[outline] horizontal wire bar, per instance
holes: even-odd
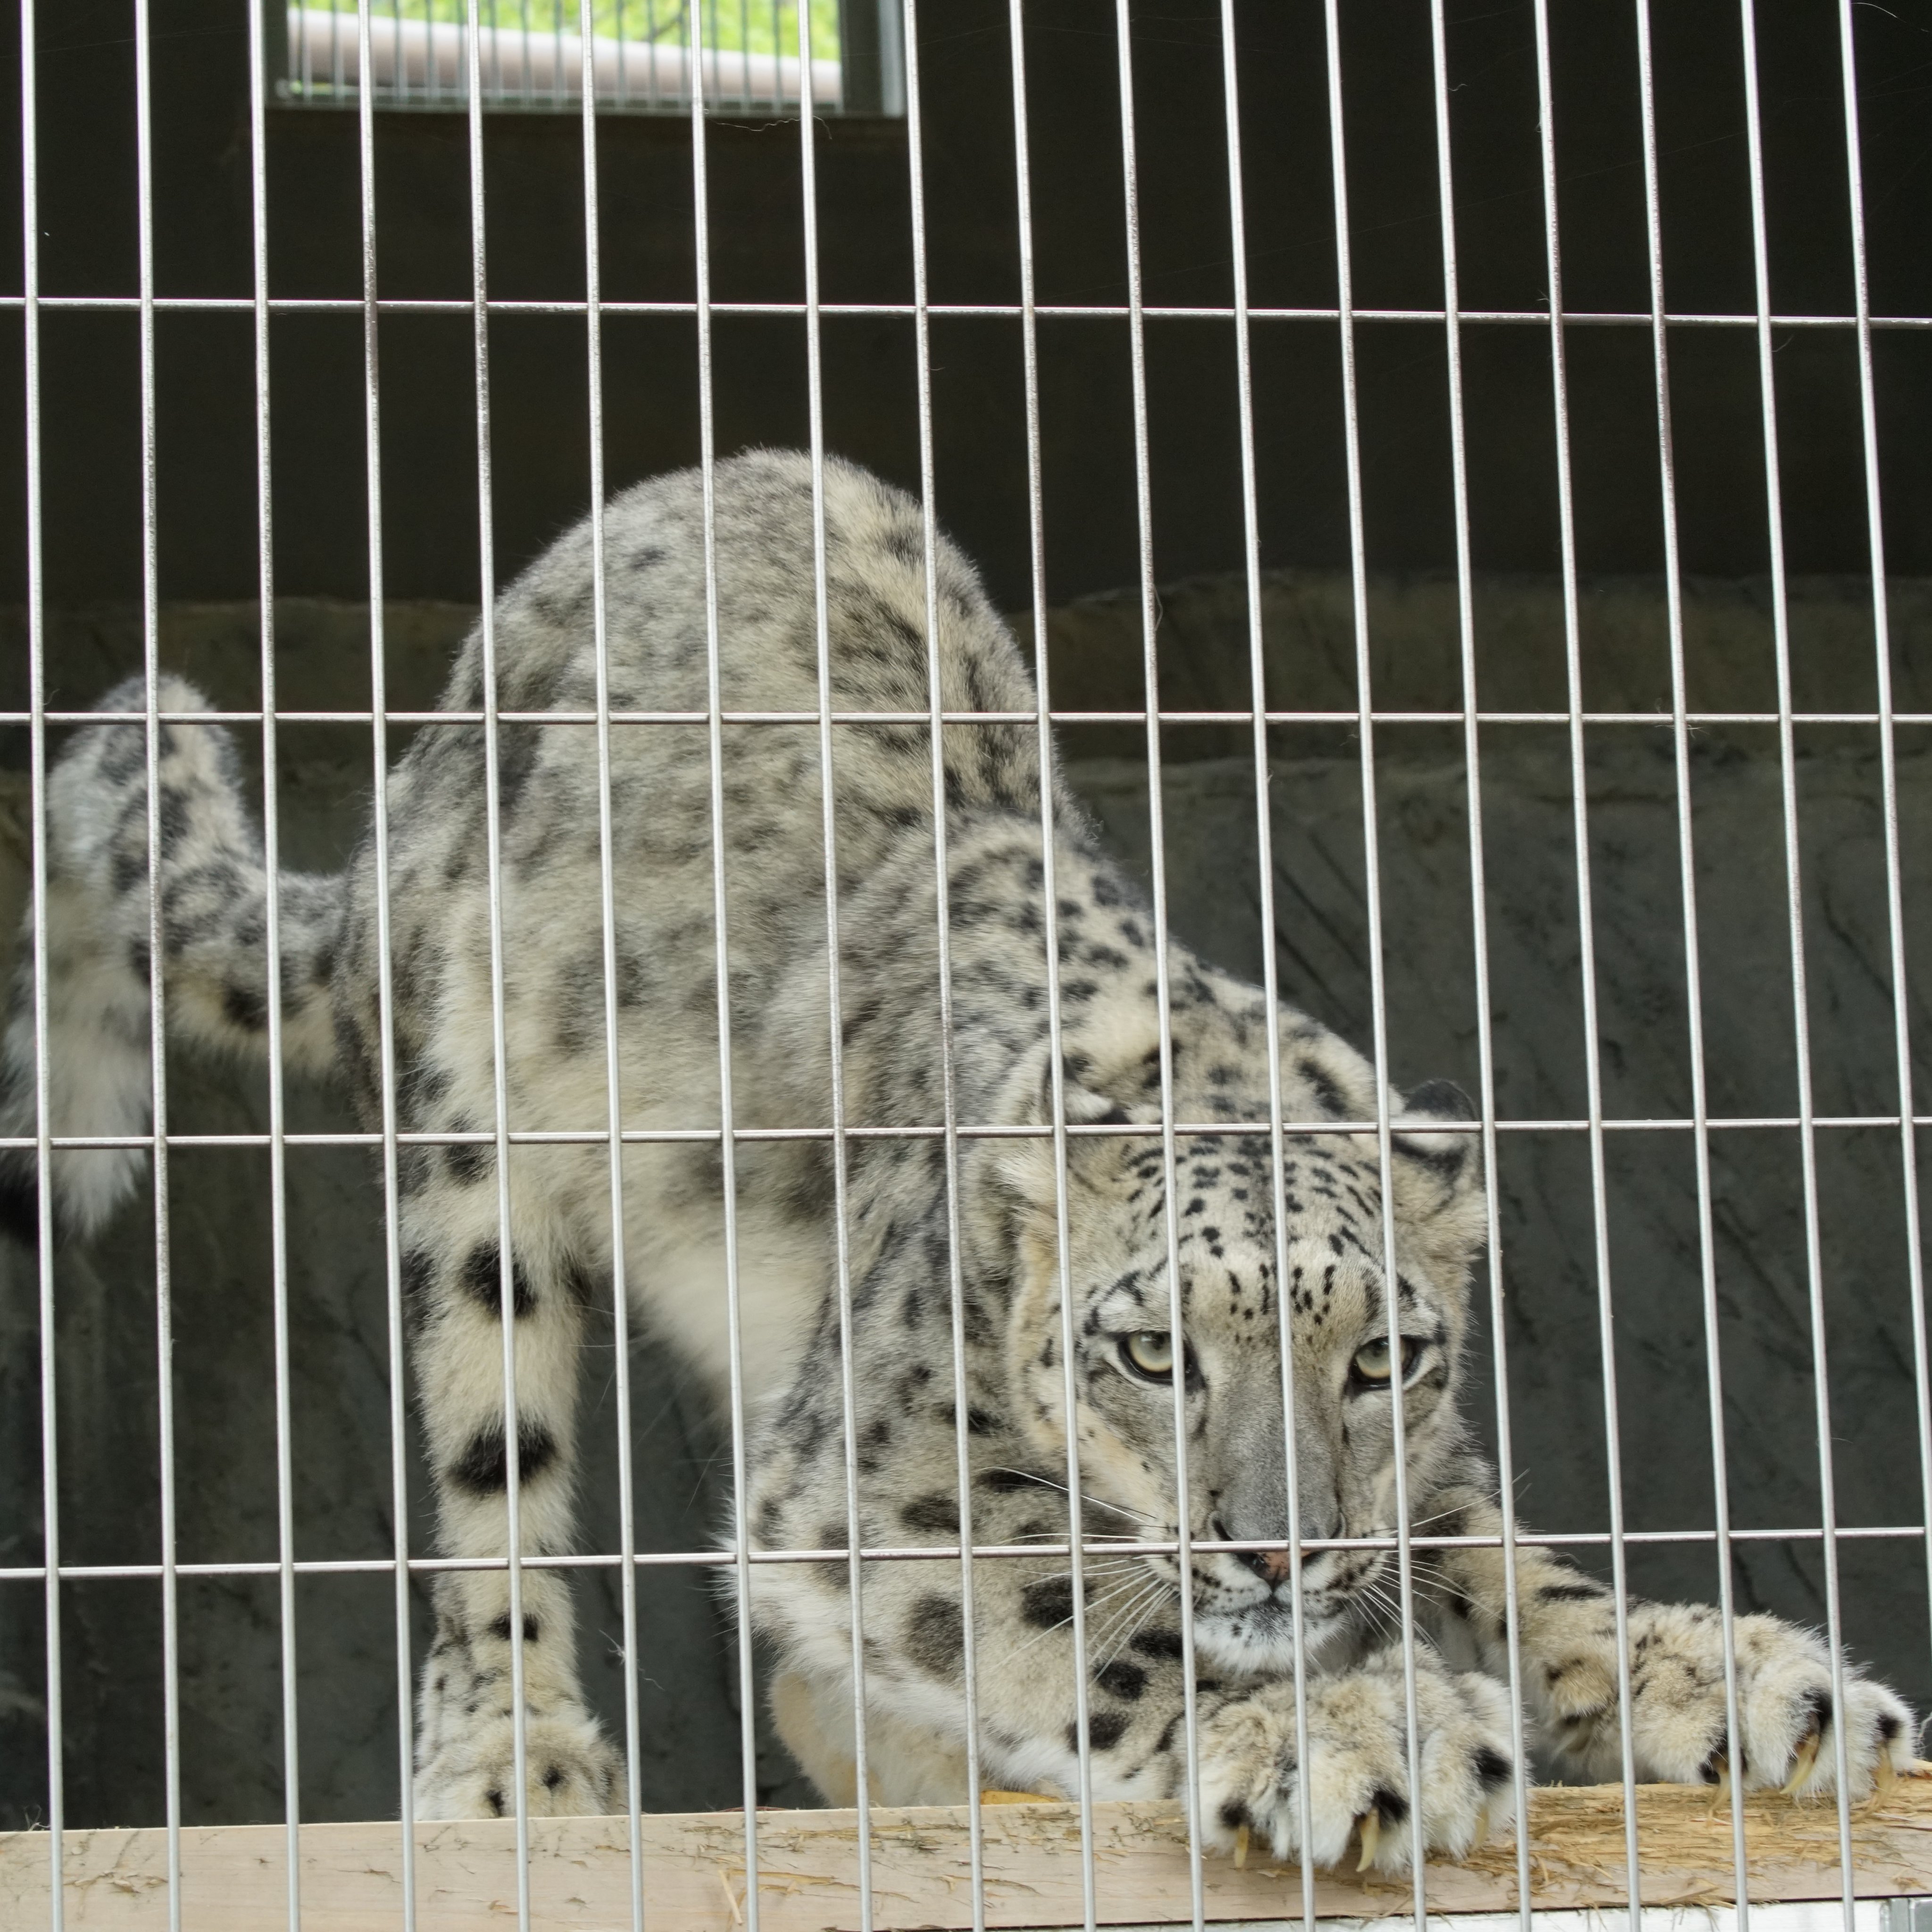
[[[1793,712],[1795,724],[1932,725],[1932,712],[1894,712],[1888,720],[1876,711]],[[161,711],[160,722],[176,724],[260,724],[266,715],[259,710]],[[1359,728],[1361,713],[1353,710],[1264,710],[1262,721],[1270,724],[1334,724]],[[375,714],[368,710],[277,710],[266,715],[274,723],[371,724]],[[500,724],[594,727],[595,712],[558,710],[504,711],[497,713]],[[836,725],[930,725],[929,712],[835,711],[830,721]],[[1250,710],[1162,710],[1156,714],[1160,722],[1174,724],[1252,724]],[[1054,724],[1145,725],[1144,710],[1055,710],[1048,715]],[[1370,714],[1375,724],[1464,724],[1468,715],[1458,710],[1377,710]],[[146,724],[142,712],[49,710],[44,716],[50,724]],[[384,711],[386,724],[475,725],[484,722],[481,712]],[[725,711],[720,721],[725,724],[818,725],[815,711]],[[612,711],[611,724],[706,725],[710,716],[703,711]],[[1668,711],[1585,712],[1585,724],[1674,727],[1674,715]],[[1478,711],[1477,723],[1568,726],[1572,715],[1566,711]],[[940,715],[944,724],[1037,724],[1037,712],[947,711]],[[1706,711],[1686,713],[1690,725],[1778,724],[1776,711]],[[0,725],[28,725],[32,719],[27,712],[0,710]]]
[[[630,1560],[638,1568],[724,1568],[736,1564],[736,1554],[730,1550],[634,1553]],[[394,1557],[297,1560],[292,1566],[297,1575],[388,1575],[395,1572]],[[57,1570],[59,1580],[152,1580],[163,1574],[159,1564],[63,1564]],[[172,1574],[181,1577],[279,1576],[284,1565],[270,1560],[224,1564],[178,1562]],[[861,1547],[861,1562],[960,1562],[958,1545]],[[561,1570],[620,1568],[626,1559],[615,1552],[523,1556],[520,1568]],[[410,1574],[507,1570],[508,1558],[499,1557],[410,1558],[405,1566]],[[1172,1556],[1178,1553],[1178,1542],[1090,1540],[1082,1544],[1083,1555],[1108,1556]],[[755,1564],[848,1564],[849,1550],[752,1550],[748,1561]],[[974,1559],[1071,1558],[1070,1544],[974,1545]],[[1556,1548],[1608,1546],[1610,1532],[1516,1533],[1516,1546]],[[1392,1536],[1351,1538],[1301,1538],[1298,1546],[1305,1552],[1334,1550],[1394,1551],[1397,1540]],[[1287,1546],[1278,1540],[1190,1539],[1190,1553],[1276,1553]],[[1923,1540],[1927,1532],[1923,1524],[1837,1528],[1838,1538],[1874,1540]],[[1713,1543],[1715,1530],[1624,1531],[1625,1543],[1659,1545]],[[1814,1527],[1730,1530],[1731,1540],[1790,1543],[1821,1540],[1822,1531]],[[1414,1550],[1501,1549],[1502,1538],[1415,1535],[1408,1540]],[[0,1582],[45,1581],[44,1566],[0,1566]]]
[[[383,298],[374,304],[380,314],[440,314],[474,317],[478,304],[467,298]],[[158,311],[253,314],[253,298],[229,296],[155,296],[151,306]],[[487,314],[584,316],[587,305],[583,300],[492,298],[482,304]],[[370,306],[360,298],[285,297],[270,300],[271,314],[340,314],[363,317]],[[40,310],[136,312],[141,304],[136,296],[40,296]],[[687,316],[695,314],[695,302],[676,300],[622,301],[604,298],[597,304],[600,316],[634,314]],[[1037,318],[1127,320],[1127,305],[1110,304],[1042,304],[1031,311]],[[934,317],[1022,319],[1022,305],[1011,303],[931,303],[924,312]],[[1464,310],[1457,314],[1458,325],[1550,326],[1547,310]],[[1234,320],[1234,308],[1222,304],[1146,305],[1138,312],[1149,320]],[[910,302],[823,302],[818,313],[830,316],[915,316],[916,308]],[[1248,308],[1250,320],[1335,322],[1339,312],[1330,306],[1272,306]],[[1352,321],[1444,324],[1441,309],[1391,308],[1350,310]],[[1564,312],[1565,326],[1653,327],[1653,316],[1648,311]],[[1756,328],[1756,315],[1715,311],[1667,314],[1670,326]],[[716,302],[708,305],[713,314],[805,316],[803,302]],[[1774,328],[1856,329],[1859,318],[1850,314],[1805,314],[1772,316]],[[1874,329],[1932,330],[1932,316],[1871,316],[1868,323]],[[0,295],[0,310],[22,308],[22,296]]]
[[[270,1146],[271,1136],[263,1132],[199,1133],[170,1132],[160,1138],[170,1148],[247,1149]],[[492,1147],[498,1137],[486,1130],[399,1131],[395,1142],[403,1147]],[[50,1144],[55,1151],[151,1150],[157,1137],[150,1135],[51,1136]],[[608,1144],[608,1129],[512,1130],[508,1138],[513,1146]],[[280,1138],[286,1147],[381,1148],[385,1138],[380,1132],[286,1132]],[[718,1143],[722,1135],[717,1128],[624,1129],[619,1138],[626,1144]],[[952,1131],[966,1138],[1052,1138],[1054,1128],[1045,1124],[958,1124]],[[733,1128],[734,1143],[831,1139],[835,1130],[829,1126]],[[848,1138],[874,1139],[944,1138],[947,1130],[939,1125],[846,1125],[842,1130]],[[1600,1124],[1606,1130],[1628,1132],[1694,1131],[1695,1120],[1670,1117],[1604,1117]],[[1174,1132],[1190,1136],[1263,1135],[1274,1131],[1268,1122],[1222,1121],[1175,1124]],[[1376,1132],[1373,1121],[1328,1120],[1282,1123],[1283,1134],[1302,1137]],[[1066,1132],[1075,1136],[1158,1138],[1160,1124],[1067,1123]],[[1588,1132],[1588,1118],[1498,1118],[1492,1124],[1499,1132]],[[1802,1124],[1798,1115],[1709,1118],[1702,1124],[1712,1130],[1792,1130]],[[1812,1126],[1836,1129],[1899,1128],[1901,1118],[1894,1114],[1811,1116]],[[1482,1121],[1430,1120],[1423,1123],[1397,1123],[1398,1131],[1480,1135]],[[0,1136],[0,1150],[28,1150],[39,1144],[32,1136]],[[1932,1127],[1932,1114],[1914,1114],[1913,1126]]]

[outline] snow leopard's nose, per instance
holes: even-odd
[[[1286,1580],[1292,1570],[1292,1559],[1287,1550],[1245,1552],[1244,1560],[1255,1572],[1272,1586]]]
[[[1285,1549],[1273,1550],[1237,1552],[1238,1559],[1273,1587],[1287,1580],[1293,1565],[1289,1552]],[[1210,1532],[1218,1540],[1246,1540],[1228,1527],[1224,1518],[1217,1514],[1209,1524]]]

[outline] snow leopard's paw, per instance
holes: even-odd
[[[603,1815],[624,1809],[626,1790],[622,1762],[591,1717],[577,1708],[567,1712],[528,1716],[525,1728],[527,1814],[532,1816]],[[416,1773],[414,1810],[419,1818],[442,1819],[512,1816],[515,1810],[514,1736],[508,1714],[495,1713],[476,1727],[446,1738]]]
[[[1818,1634],[1766,1615],[1740,1616],[1735,1623],[1740,1738],[1735,1768],[1727,1756],[1722,1618],[1708,1605],[1634,1604],[1630,1618],[1634,1737],[1640,1776],[1680,1783],[1718,1783],[1736,1768],[1748,1788],[1820,1794],[1836,1790],[1838,1738],[1829,1648]],[[1916,1730],[1912,1712],[1888,1687],[1863,1677],[1847,1664],[1844,1672],[1844,1730],[1850,1796],[1858,1802],[1911,1762]],[[1606,1726],[1613,1740],[1616,1717],[1612,1701]]]
[[[1412,1806],[1403,1673],[1400,1652],[1388,1652],[1345,1674],[1307,1684],[1309,1856],[1322,1867],[1342,1864],[1354,1843],[1358,1868],[1390,1873],[1407,1869],[1412,1853]],[[1508,1699],[1501,1686],[1480,1675],[1454,1675],[1418,1659],[1417,1687],[1421,1726],[1420,1814],[1424,1850],[1459,1857],[1510,1816],[1513,1780]],[[1220,1706],[1202,1726],[1200,1757],[1203,1822],[1213,1844],[1238,1852],[1248,1831],[1283,1859],[1300,1856],[1303,1826],[1292,1686],[1277,1682]]]

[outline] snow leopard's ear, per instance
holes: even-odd
[[[1452,1082],[1439,1079],[1418,1086],[1405,1097],[1392,1095],[1391,1154],[1396,1219],[1407,1236],[1438,1267],[1459,1280],[1473,1264],[1483,1246],[1486,1227],[1481,1138],[1471,1126],[1479,1114],[1467,1094]],[[1429,1124],[1438,1123],[1444,1130],[1428,1131]]]
[[[1157,1046],[1151,1068],[1138,1059],[1125,1066],[1098,1067],[1090,1057],[1070,1047],[1063,1054],[1061,1096],[1064,1118],[1070,1125],[1157,1121],[1160,1117]],[[1043,1208],[1052,1208],[1055,1196],[1055,1171],[1051,1138],[1042,1135],[996,1141],[998,1168],[1004,1179],[1024,1197]],[[1054,1118],[1054,1094],[1050,1054],[1044,1042],[1016,1066],[1005,1090],[1001,1124],[1049,1126]]]

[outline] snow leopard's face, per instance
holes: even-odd
[[[1274,1541],[1288,1533],[1288,1428],[1271,1171],[1266,1138],[1232,1135],[1181,1138],[1176,1168],[1180,1323],[1177,1336],[1170,1293],[1162,1151],[1158,1138],[1079,1143],[1070,1177],[1076,1399],[1086,1534],[1137,1541],[1173,1540],[1178,1533],[1177,1410],[1184,1415],[1188,1528],[1197,1540]],[[1391,1350],[1378,1165],[1372,1136],[1291,1139],[1285,1172],[1287,1354],[1292,1382],[1296,1501],[1304,1538],[1391,1535],[1396,1520],[1394,1406],[1400,1384],[1409,1471],[1418,1478],[1458,1436],[1454,1399],[1468,1270],[1483,1226],[1478,1144],[1472,1135],[1402,1133],[1395,1142],[1400,1355]],[[1290,1558],[1279,1550],[1192,1556],[1196,1640],[1202,1660],[1230,1670],[1280,1670],[1293,1659]],[[1016,1299],[1008,1359],[1037,1446],[1064,1451],[1065,1406],[1060,1313],[1048,1229],[1036,1227],[1027,1244],[1026,1290]],[[1300,1585],[1309,1646],[1396,1598],[1392,1552],[1351,1549],[1305,1552]],[[1454,1090],[1430,1089],[1404,1117],[1457,1118]],[[1175,1556],[1147,1555],[1141,1560],[1176,1592],[1181,1573]]]

